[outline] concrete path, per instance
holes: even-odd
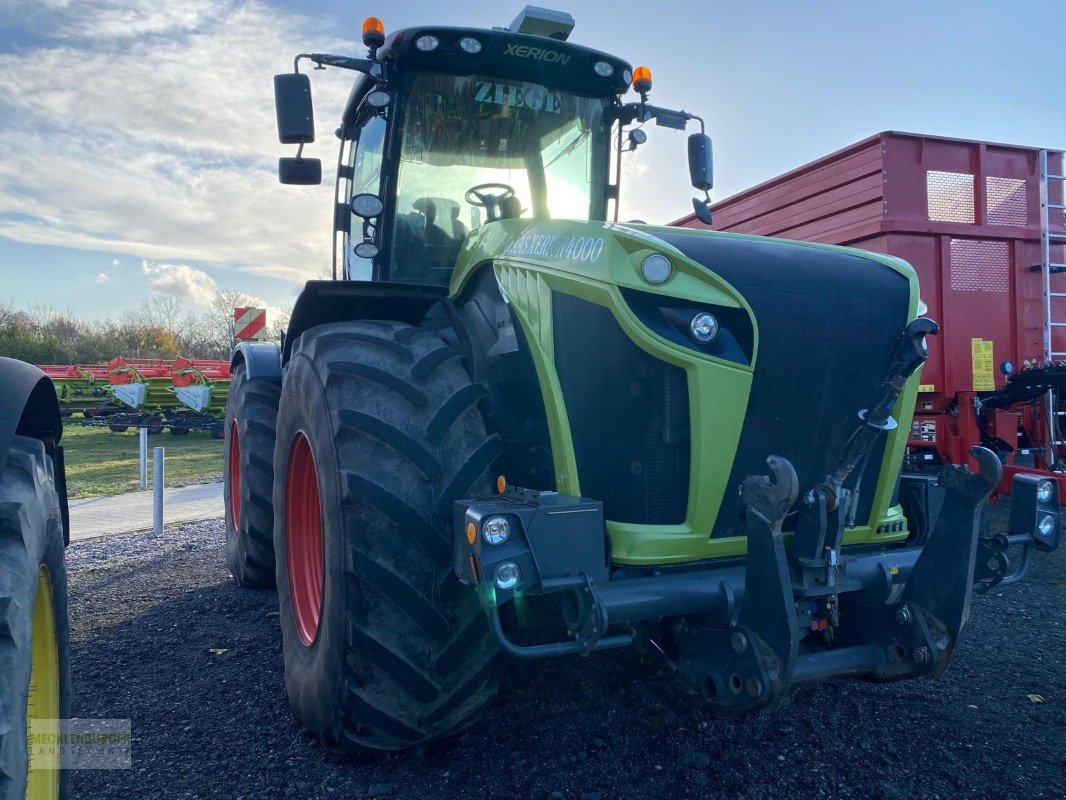
[[[111,496],[69,501],[71,540],[94,538],[106,535],[148,529],[152,528],[152,491],[151,489]],[[223,517],[223,482],[164,489],[164,525]]]

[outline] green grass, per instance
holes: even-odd
[[[68,493],[71,499],[118,494],[139,489],[138,431],[135,427],[124,433],[114,433],[107,429],[66,424],[63,436]],[[165,448],[165,486],[176,486],[214,481],[221,478],[223,466],[222,456],[224,442],[210,438],[206,431],[193,431],[183,437],[175,437],[166,432],[149,437],[148,481],[150,487],[152,478],[152,447],[161,446]]]

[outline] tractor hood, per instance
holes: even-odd
[[[737,487],[745,476],[761,473],[766,457],[773,453],[787,457],[796,469],[802,489],[810,489],[835,468],[834,462],[857,425],[857,412],[874,404],[889,370],[897,339],[916,311],[913,302],[916,280],[912,268],[897,259],[872,259],[868,253],[765,238],[689,233],[659,228],[654,234],[734,287],[750,305],[759,329],[759,347],[747,409],[730,482]],[[867,518],[884,457],[883,438],[862,477],[858,519]],[[714,535],[731,535],[740,532],[742,503],[738,493],[727,492]]]
[[[508,314],[515,322],[511,341],[526,342],[539,376],[551,439],[555,489],[602,500],[616,562],[633,564],[664,563],[742,554],[745,542],[739,486],[746,476],[763,473],[767,456],[780,454],[795,466],[802,489],[810,489],[831,473],[858,421],[858,413],[878,401],[898,339],[917,310],[917,281],[906,262],[857,250],[696,230],[607,223],[514,219],[485,224],[466,239],[449,293],[462,307],[490,269],[505,308],[493,311],[495,329],[506,332]],[[859,478],[860,496],[848,544],[905,536],[894,493],[917,383],[915,378],[896,407],[897,428],[879,440]],[[710,342],[695,341],[689,323],[698,312],[712,313],[720,329]],[[668,260],[668,271],[649,280],[642,266],[652,257]],[[501,335],[494,352],[509,351]]]

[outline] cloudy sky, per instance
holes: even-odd
[[[362,55],[356,40],[361,17],[373,12],[392,30],[414,24],[506,25],[523,4],[412,0],[374,5],[333,0],[169,0],[0,0],[0,301],[48,305],[91,318],[120,315],[152,293],[178,296],[196,309],[217,289],[240,289],[274,306],[288,306],[302,280],[321,275],[329,263],[330,187],[281,187],[276,180],[276,158],[288,154],[275,138],[271,76],[290,69],[294,53],[312,50]],[[576,16],[575,40],[653,67],[656,102],[702,113],[716,142],[717,199],[880,130],[895,129],[1066,149],[1066,104],[1061,99],[1061,0],[1002,3],[977,0],[791,0],[670,2],[541,0]],[[665,222],[690,209],[681,134],[661,129],[653,131],[627,187],[625,216]],[[328,70],[313,74],[319,141],[310,149],[327,164],[336,158],[334,128],[352,75]]]

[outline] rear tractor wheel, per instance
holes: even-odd
[[[497,649],[474,591],[461,586],[453,574],[451,550],[452,502],[490,490],[491,467],[502,447],[498,437],[487,435],[478,404],[486,389],[470,381],[457,349],[438,333],[396,322],[363,321],[325,325],[308,330],[295,342],[282,389],[275,456],[275,545],[286,686],[290,702],[302,721],[329,748],[353,750],[396,750],[455,734],[472,724],[495,697]]]
[[[228,566],[238,584],[247,587],[269,587],[274,585],[275,569],[273,537],[274,519],[272,500],[274,477],[273,463],[279,392],[279,387],[274,381],[247,378],[246,366],[240,365],[233,373],[228,398],[225,428],[217,428],[227,440],[224,450],[224,496]]]
[[[65,796],[68,772],[59,769],[58,750],[30,744],[27,735],[58,734],[58,721],[69,717],[70,692],[68,654],[67,596],[63,531],[51,460],[39,440],[16,435],[5,465],[0,465],[0,798],[57,798]]]

